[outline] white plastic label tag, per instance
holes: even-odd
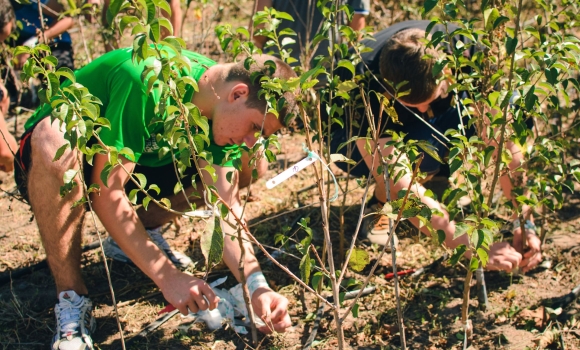
[[[213,215],[213,211],[211,210],[193,210],[195,211],[190,211],[183,214],[182,217],[186,218],[195,217],[209,218],[210,217]]]
[[[287,169],[273,178],[266,182],[266,188],[271,189],[290,178],[291,177],[308,166],[314,163],[318,159],[311,157],[307,157],[298,162],[291,167]]]

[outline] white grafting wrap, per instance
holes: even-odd
[[[535,225],[531,220],[525,220],[524,228],[528,230],[532,230],[532,231],[536,232],[537,227]],[[513,222],[513,231],[521,226],[520,220],[519,219],[515,219]]]
[[[255,291],[259,288],[264,287],[271,289],[270,288],[262,272],[255,272],[246,278],[246,281],[248,288],[250,296],[251,297]]]

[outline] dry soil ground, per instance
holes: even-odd
[[[579,283],[580,241],[580,196],[567,193],[564,207],[560,212],[547,216],[542,225],[549,233],[544,247],[545,259],[551,262],[521,277],[495,272],[486,274],[490,308],[485,312],[477,311],[478,300],[472,300],[471,314],[474,324],[474,334],[470,344],[472,349],[517,349],[536,348],[540,340],[550,343],[549,348],[580,349],[580,333],[576,315],[578,307],[574,301],[558,311],[558,303]],[[0,285],[0,349],[47,349],[54,330],[55,287],[47,268],[19,277],[10,277],[10,273],[43,261],[44,253],[33,216],[28,205],[12,195],[15,186],[11,176],[0,173],[0,274],[9,278]],[[403,277],[400,283],[408,347],[412,349],[458,349],[462,347],[462,334],[459,322],[465,269],[444,263],[415,279]],[[274,245],[274,235],[284,226],[290,226],[302,217],[310,216],[315,233],[315,244],[321,246],[320,211],[318,206],[304,207],[318,200],[315,188],[297,195],[292,192],[313,184],[311,170],[307,169],[290,181],[271,191],[266,190],[263,178],[253,186],[253,195],[259,197],[259,201],[248,203],[247,216],[257,237],[265,244]],[[348,319],[345,328],[348,345],[361,349],[400,349],[396,318],[393,281],[383,278],[391,269],[390,256],[381,259],[379,268],[370,282],[378,288],[376,292],[362,299],[358,317]],[[119,317],[125,337],[130,337],[154,320],[165,303],[156,286],[136,267],[107,260],[119,309]],[[231,328],[211,332],[202,324],[190,325],[178,315],[147,337],[131,344],[132,349],[244,349],[250,338],[235,333]],[[259,254],[264,272],[272,287],[288,298],[294,329],[287,333],[261,338],[261,348],[282,349],[301,349],[312,331],[315,301],[285,274]],[[97,248],[83,253],[83,272],[96,308],[98,327],[93,338],[100,349],[121,349],[121,344],[103,261]],[[410,231],[400,234],[401,244],[397,264],[399,269],[417,268],[428,264],[444,254],[441,249],[432,247],[429,239]],[[185,222],[178,233],[173,226],[166,228],[165,236],[173,247],[189,254],[197,264],[193,272],[202,277],[204,261],[199,248],[199,234],[204,226],[198,222]],[[246,24],[251,8],[227,1],[221,3],[222,11],[190,14],[198,27],[186,30],[188,45],[195,47],[195,42],[203,40],[202,33],[212,26],[206,19],[216,22],[235,14],[238,22]],[[303,157],[301,135],[289,135],[281,138],[283,147],[278,163],[271,166],[266,179]],[[331,315],[327,309],[321,321],[314,345],[320,349],[335,349],[336,345]],[[345,223],[347,236],[354,230],[363,190],[355,190],[348,195]],[[106,234],[88,213],[85,222],[83,245],[97,241],[97,231]],[[332,203],[331,232],[336,239],[339,227],[337,216],[340,208],[338,202]],[[281,254],[280,261],[298,274],[298,261],[289,254]],[[229,276],[226,286],[234,285],[233,278],[226,270],[217,268],[210,276],[210,281],[222,276]],[[101,43],[96,43],[92,35],[87,46],[93,56],[102,51]],[[217,49],[215,41],[200,46],[210,55]],[[360,245],[369,252],[372,260],[376,262],[377,247]],[[77,39],[77,60],[84,60],[86,53]],[[410,13],[388,16],[393,21],[409,18]],[[385,17],[384,13],[374,12],[374,22]],[[560,315],[549,316],[550,310],[544,306],[553,308]],[[362,278],[363,274],[351,273],[350,277]],[[356,183],[350,180],[349,189],[356,188]],[[286,253],[297,253],[290,247]],[[476,294],[473,286],[470,294]],[[560,336],[552,336],[556,330]]]
[[[491,308],[485,312],[477,311],[477,300],[472,301],[471,316],[474,323],[473,349],[517,349],[534,348],[543,332],[561,329],[560,336],[553,339],[552,349],[564,344],[568,350],[580,347],[576,317],[577,305],[572,303],[551,319],[543,313],[543,306],[553,306],[579,283],[578,268],[580,239],[577,196],[568,193],[565,208],[544,223],[549,235],[544,247],[545,258],[551,262],[550,267],[537,268],[524,276],[513,276],[503,273],[487,273],[486,278]],[[408,344],[411,349],[457,349],[461,347],[462,334],[459,319],[465,270],[444,263],[417,279],[401,278],[401,292]],[[54,283],[47,268],[16,278],[11,278],[0,286],[0,349],[40,349],[47,348],[53,332]],[[316,189],[296,195],[290,194],[312,183],[312,173],[308,168],[292,180],[273,190],[266,190],[263,178],[253,186],[253,195],[259,197],[259,201],[248,203],[248,218],[252,224],[282,213],[276,218],[253,226],[253,232],[266,244],[274,245],[273,234],[302,217],[310,216],[316,244],[320,246],[319,206],[302,208],[317,199]],[[345,328],[348,343],[354,348],[379,349],[399,348],[400,342],[396,323],[393,282],[383,277],[391,269],[390,256],[382,259],[379,269],[371,281],[378,291],[362,299],[358,318],[348,318]],[[11,195],[15,184],[10,176],[2,175],[0,209],[3,224],[0,228],[0,273],[5,274],[43,261],[44,256],[33,215],[27,205]],[[129,337],[157,318],[164,301],[155,285],[135,267],[108,260],[119,310],[119,316],[125,337]],[[202,324],[189,324],[178,315],[147,337],[131,344],[132,349],[224,349],[245,348],[249,338],[235,333],[231,328],[211,332]],[[290,300],[290,308],[294,329],[288,333],[262,338],[261,348],[300,349],[310,334],[316,306],[312,297],[261,255],[261,263],[272,286]],[[102,258],[97,249],[83,253],[83,273],[90,289],[98,324],[94,339],[101,349],[120,349],[121,344]],[[442,254],[441,249],[434,249],[428,239],[410,231],[401,235],[401,248],[397,263],[399,269],[415,268],[428,264]],[[165,235],[174,247],[191,255],[197,263],[195,272],[202,276],[203,260],[199,247],[198,233],[203,227],[200,222],[185,223],[178,234],[173,226],[168,226]],[[301,147],[302,135],[282,136],[283,149],[278,164],[272,165],[266,179],[277,173],[284,164],[292,164],[303,157]],[[324,314],[314,345],[322,349],[331,349],[337,347],[329,311]],[[349,208],[345,219],[347,235],[354,229],[362,191],[357,189],[348,195]],[[88,213],[82,243],[87,244],[96,241],[97,229]],[[289,255],[279,257],[283,264],[298,274],[298,261]],[[233,276],[219,267],[209,277],[229,276],[228,286],[233,286]],[[377,248],[365,246],[372,259],[377,256]],[[336,236],[339,224],[334,219],[330,231]],[[333,217],[339,212],[338,204],[332,204]],[[348,186],[355,189],[356,185],[352,180]],[[287,253],[297,253],[290,248]],[[351,277],[363,277],[352,273]]]

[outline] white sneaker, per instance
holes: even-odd
[[[52,350],[93,350],[93,344],[90,333],[94,331],[96,327],[96,323],[92,313],[92,301],[87,297],[80,296],[70,289],[69,291],[64,291],[59,294],[59,302],[55,307],[55,314],[57,325],[56,329],[57,331],[53,339],[52,346]]]
[[[167,241],[163,237],[161,233],[161,227],[154,229],[148,229],[147,232],[152,240],[165,254],[172,262],[177,267],[184,270],[191,264],[194,262],[186,255],[180,252],[172,250]],[[114,240],[109,235],[103,242],[103,248],[106,256],[118,261],[126,263],[130,263],[131,261]]]
[[[359,239],[363,240],[367,240],[372,243],[382,245],[386,245],[386,251],[391,251],[391,242],[387,242],[390,230],[389,223],[389,219],[387,216],[380,214],[383,204],[377,203],[365,209],[365,216],[363,220],[360,232]],[[398,248],[398,238],[395,232],[394,234],[394,247]]]

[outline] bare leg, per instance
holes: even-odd
[[[443,213],[443,216],[434,215],[431,219],[431,223],[435,229],[441,229],[447,232],[455,232],[454,224],[449,221],[449,215],[437,201],[425,195],[426,189],[420,184],[416,184],[411,187],[411,191],[413,191],[422,202],[432,209],[436,209]],[[375,194],[376,198],[382,203],[386,203],[386,189],[383,174],[378,174],[377,169],[382,166],[380,160],[378,153],[374,162],[373,175],[376,181]],[[398,191],[408,188],[411,182],[411,178],[410,174],[404,174],[396,184],[390,178],[391,199],[396,199]],[[371,169],[372,159],[372,155],[365,151],[365,144],[366,140],[357,140],[356,144],[367,166]],[[385,144],[391,139],[383,138],[379,140],[379,149],[383,157],[390,155],[395,151],[393,147],[384,148]],[[419,221],[414,218],[410,220],[416,227],[419,227]],[[426,227],[422,227],[421,231],[429,235],[430,233]],[[374,146],[374,142],[370,141],[372,150]]]
[[[49,266],[54,277],[58,293],[65,290],[73,290],[78,294],[87,294],[87,289],[82,278],[80,269],[81,249],[81,233],[85,207],[81,206],[71,209],[72,204],[82,196],[82,190],[80,185],[75,187],[73,191],[64,198],[60,197],[60,188],[63,184],[63,175],[69,169],[79,169],[76,152],[67,151],[56,163],[52,161],[56,152],[65,142],[63,134],[58,127],[58,121],[50,125],[50,118],[45,118],[36,127],[31,137],[32,147],[31,166],[27,182],[31,206],[36,218]]]

